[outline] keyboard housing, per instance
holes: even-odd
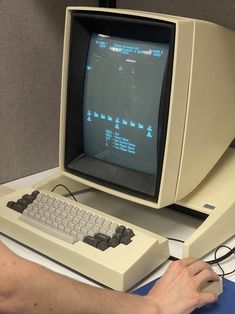
[[[128,290],[143,279],[160,265],[169,257],[169,252],[168,241],[164,237],[141,228],[75,201],[63,196],[46,191],[42,191],[47,193],[58,199],[82,208],[110,220],[119,225],[124,225],[128,228],[133,229],[135,234],[132,241],[127,245],[121,244],[114,248],[109,248],[104,251],[99,250],[81,241],[72,244],[68,243],[21,220],[22,214],[7,207],[8,201],[16,201],[21,198],[24,194],[30,194],[35,190],[32,188],[26,188],[14,192],[5,196],[0,199],[0,228],[1,232],[25,245],[82,274],[101,284],[120,291],[124,291]]]

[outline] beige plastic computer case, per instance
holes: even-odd
[[[174,203],[179,204],[196,211],[208,214],[208,218],[203,223],[184,244],[184,256],[190,256],[201,257],[234,234],[235,206],[234,198],[235,192],[235,149],[228,148],[235,135],[235,64],[234,60],[235,52],[235,33],[223,27],[208,22],[185,18],[144,12],[84,7],[67,7],[65,34],[61,98],[60,161],[60,169],[59,173],[36,185],[36,187],[49,189],[59,182],[63,182],[74,191],[85,189],[91,187],[105,192],[149,207],[158,208]],[[64,159],[65,125],[69,47],[71,12],[80,10],[137,16],[171,22],[176,25],[175,47],[168,126],[162,175],[158,202],[147,201],[127,194],[116,191],[70,174],[64,170]]]

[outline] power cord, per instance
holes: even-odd
[[[50,191],[53,192],[54,192],[55,189],[59,187],[61,187],[65,188],[70,195],[72,198],[73,196],[73,198],[77,203],[77,200],[73,193],[64,185],[62,184],[58,184]]]
[[[235,271],[235,269],[231,271],[226,273],[220,264],[220,262],[226,259],[232,255],[233,254],[235,254],[235,246],[234,248],[230,248],[230,247],[226,245],[222,245],[218,247],[217,248],[214,253],[215,260],[207,262],[210,264],[212,262],[213,264],[217,264],[217,265],[221,271],[221,274],[218,275],[223,278],[225,278],[224,277],[234,273]],[[218,258],[217,259],[217,254],[218,252],[221,248],[225,248],[229,250],[229,252],[222,256]]]
[[[168,237],[166,238],[169,240],[174,241],[182,243],[184,243],[184,241],[179,239]]]

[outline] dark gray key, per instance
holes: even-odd
[[[130,237],[124,236],[120,239],[120,243],[121,243],[125,245],[129,244],[129,243],[133,241],[129,238]]]
[[[97,233],[93,236],[100,241],[104,241],[108,242],[110,239],[110,237],[102,233]]]
[[[108,242],[104,241],[100,241],[97,246],[97,249],[99,249],[103,251],[107,249],[109,246]]]
[[[117,227],[116,232],[117,234],[121,234],[121,236],[126,229],[126,227],[122,225],[121,225]]]
[[[97,246],[99,242],[99,240],[91,236],[86,236],[85,238],[84,236],[83,242],[84,242],[94,247],[98,247]]]
[[[123,232],[123,236],[126,236],[130,238],[134,236],[134,233],[132,229],[128,228]]]
[[[120,240],[114,239],[113,238],[108,241],[109,246],[114,248],[115,247],[118,245],[119,245],[120,242],[118,241]]]

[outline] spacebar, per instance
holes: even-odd
[[[59,230],[46,224],[44,224],[39,221],[35,220],[28,216],[22,215],[21,215],[19,219],[32,226],[42,231],[66,242],[72,244],[78,241],[74,236],[70,235]]]

